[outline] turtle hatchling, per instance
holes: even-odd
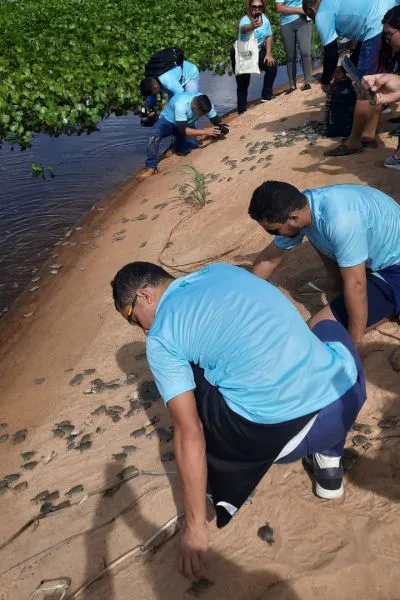
[[[8,483],[12,483],[18,480],[21,476],[19,473],[12,473],[14,474],[9,474],[4,477],[4,481],[5,479]]]
[[[369,443],[369,439],[365,436],[363,435],[357,435],[352,438],[352,441],[355,446],[363,446],[368,443]]]
[[[131,454],[137,451],[137,447],[133,445],[126,445],[128,446],[123,446],[122,449],[124,453]]]
[[[46,502],[41,506],[40,511],[40,513],[43,514],[47,514],[54,511],[55,509],[51,502]]]
[[[78,485],[73,486],[69,491],[65,493],[65,496],[72,497],[72,496],[83,492],[84,491],[84,487],[82,484],[78,484]]]
[[[9,436],[6,432],[5,434],[0,435],[0,443],[2,443],[8,440]]]
[[[124,469],[119,473],[117,475],[119,479],[124,480],[136,477],[138,474],[139,476],[139,470],[134,466],[129,466]]]
[[[82,373],[78,373],[69,381],[69,385],[71,386],[75,386],[80,385],[83,380],[84,376]]]
[[[44,490],[38,494],[33,498],[31,498],[31,501],[37,503],[42,502],[49,494],[49,490]]]
[[[0,431],[1,431],[7,428],[8,424],[4,422],[2,423],[0,423]]]
[[[21,492],[28,488],[28,483],[27,481],[23,481],[12,488],[14,492]]]
[[[92,444],[93,443],[89,440],[83,442],[81,441],[78,447],[81,452],[82,452],[91,448]]]
[[[27,469],[28,470],[32,470],[37,466],[38,462],[36,461],[30,461],[32,462],[27,462],[22,465],[21,464],[21,468]]]
[[[258,537],[268,544],[268,545],[272,545],[275,542],[274,537],[274,531],[272,527],[271,528],[268,522],[267,524],[259,528],[257,533]]]
[[[143,427],[134,431],[130,434],[131,436],[132,437],[136,439],[137,438],[139,438],[145,436],[146,432],[145,428]]]
[[[35,451],[27,451],[29,452],[24,452],[20,454],[21,457],[23,461],[27,461],[31,459],[36,453]]]
[[[128,455],[124,452],[120,453],[114,454],[112,456],[112,459],[118,462],[125,462],[126,459]]]
[[[27,429],[22,429],[13,434],[12,439],[15,445],[16,444],[25,441],[27,434]]]

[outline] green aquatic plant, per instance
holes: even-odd
[[[186,201],[202,207],[206,204],[208,192],[204,174],[192,165],[185,165],[178,170],[189,177],[189,183],[185,183],[179,188]]]

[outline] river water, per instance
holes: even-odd
[[[43,135],[35,136],[31,149],[22,152],[18,149],[11,150],[6,143],[0,151],[0,316],[6,312],[16,298],[25,288],[43,262],[55,251],[54,246],[73,226],[77,226],[88,210],[124,181],[143,165],[148,129],[140,127],[139,118],[131,114],[121,117],[112,116],[100,123],[99,132],[88,135],[53,138]],[[236,85],[234,77],[219,76],[206,72],[201,74],[201,90],[210,96],[218,112],[222,115],[236,107]],[[46,180],[32,177],[31,162],[54,167],[54,177],[46,176]],[[261,77],[253,74],[249,92],[249,100],[259,97],[261,86]],[[279,67],[275,85],[280,85],[286,81],[286,68]]]

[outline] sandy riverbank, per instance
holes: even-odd
[[[82,227],[65,240],[78,242],[76,246],[57,246],[56,255],[40,273],[39,289],[22,297],[0,324],[0,421],[9,424],[0,434],[11,436],[0,445],[0,474],[21,473],[14,486],[26,480],[29,488],[1,495],[0,544],[38,513],[40,506],[30,500],[43,490],[59,491],[61,503],[70,487],[82,483],[84,492],[70,498],[76,503],[89,491],[118,482],[117,473],[129,465],[159,472],[176,470],[174,462],[160,462],[160,455],[170,451],[171,443],[153,438],[129,436],[150,418],[160,416],[159,427],[169,428],[168,415],[145,382],[149,380],[141,334],[123,322],[114,310],[109,283],[118,268],[130,260],[162,261],[180,271],[188,271],[216,257],[239,264],[248,263],[267,240],[261,229],[246,216],[251,191],[266,178],[282,178],[302,188],[345,182],[373,185],[394,196],[399,189],[399,174],[383,168],[382,162],[396,141],[382,133],[379,149],[341,160],[325,159],[321,153],[333,142],[320,139],[312,146],[303,138],[288,147],[265,146],[275,134],[323,117],[322,97],[316,85],[312,92],[293,94],[253,108],[243,117],[232,120],[229,138],[191,154],[190,161],[176,157],[161,162],[161,174],[138,185],[132,180],[95,208]],[[300,464],[274,467],[258,488],[254,497],[227,528],[218,533],[212,521],[209,579],[215,584],[198,594],[204,599],[345,600],[363,595],[364,600],[398,599],[400,536],[398,529],[400,489],[398,469],[400,454],[396,437],[380,441],[372,438],[400,435],[395,421],[385,430],[377,423],[391,415],[400,420],[400,375],[391,368],[387,358],[400,342],[399,326],[390,323],[367,337],[371,353],[366,360],[369,398],[359,421],[371,425],[371,447],[355,464],[348,478],[344,501],[320,503],[310,492],[310,483]],[[41,520],[38,527],[31,526],[0,552],[0,600],[26,600],[42,579],[70,576],[73,591],[150,535],[181,508],[175,475],[159,477],[141,475],[106,497],[99,494]],[[175,570],[176,537],[147,559],[129,558],[77,597],[87,600],[118,600],[123,598],[173,600],[192,597],[188,584]],[[306,243],[289,258],[274,280],[291,295],[305,318],[322,302],[320,296],[299,296],[300,286],[323,275],[320,261]],[[200,210],[185,202],[181,186],[187,179],[178,169],[189,161],[207,176],[210,203]],[[53,436],[54,423],[69,419],[83,434],[90,434],[91,447],[83,451],[67,448],[65,439]],[[257,528],[268,520],[275,530],[276,544],[267,547],[257,536]],[[119,387],[88,395],[95,377],[107,382],[118,379]],[[91,414],[100,405],[123,407],[122,419],[111,419],[112,414]],[[145,410],[127,415],[138,393],[148,400]],[[123,463],[112,459],[126,444],[138,447]],[[24,470],[20,452],[36,451],[30,460],[39,463],[33,470]],[[14,445],[11,434],[27,428],[26,440]],[[86,369],[97,369],[73,386],[68,383]],[[53,275],[49,265],[63,265]]]

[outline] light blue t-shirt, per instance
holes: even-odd
[[[254,34],[259,48],[261,48],[264,43],[266,38],[272,36],[272,30],[270,22],[266,15],[262,13],[262,25],[254,30]],[[250,25],[252,20],[246,15],[240,20],[239,27],[239,39],[242,41],[248,41],[250,38],[250,33],[241,33],[240,28],[244,25]]]
[[[389,266],[400,265],[400,207],[395,200],[378,190],[367,186],[343,184],[303,191],[308,199],[312,217],[312,224],[293,238],[280,236],[275,236],[275,243],[278,247],[289,249],[299,245],[305,236],[323,254],[335,261],[341,267],[351,267],[365,262],[368,269],[374,272]]]
[[[173,68],[159,76],[158,79],[162,87],[161,93],[165,97],[171,98],[176,94],[184,92],[187,84],[191,81],[199,78],[199,71],[196,65],[188,61],[184,61],[182,67],[178,66]]]
[[[339,37],[345,37],[354,40],[361,41],[365,41],[381,33],[383,29],[382,20],[386,12],[396,5],[396,0],[322,0],[317,12],[315,21],[321,41],[322,45],[325,46]]]
[[[183,92],[172,97],[167,106],[159,115],[176,126],[178,123],[187,122],[188,126],[193,126],[201,117],[195,114],[190,104],[195,96],[203,95],[199,92]],[[213,105],[207,116],[211,119],[218,115],[217,113]]]
[[[236,413],[253,422],[268,424],[284,422],[312,413],[330,404],[347,392],[357,380],[357,370],[352,356],[342,343],[322,343],[311,331],[292,303],[278,288],[241,268],[225,264],[214,264],[178,279],[171,283],[162,296],[146,340],[147,359],[160,393],[166,403],[176,396],[196,388],[190,363],[203,367],[206,380],[219,389],[229,407]]]
[[[288,8],[302,8],[302,0],[275,0],[276,4],[281,3],[279,4],[283,4]],[[286,25],[294,21],[301,16],[298,14],[280,14],[280,26]]]

